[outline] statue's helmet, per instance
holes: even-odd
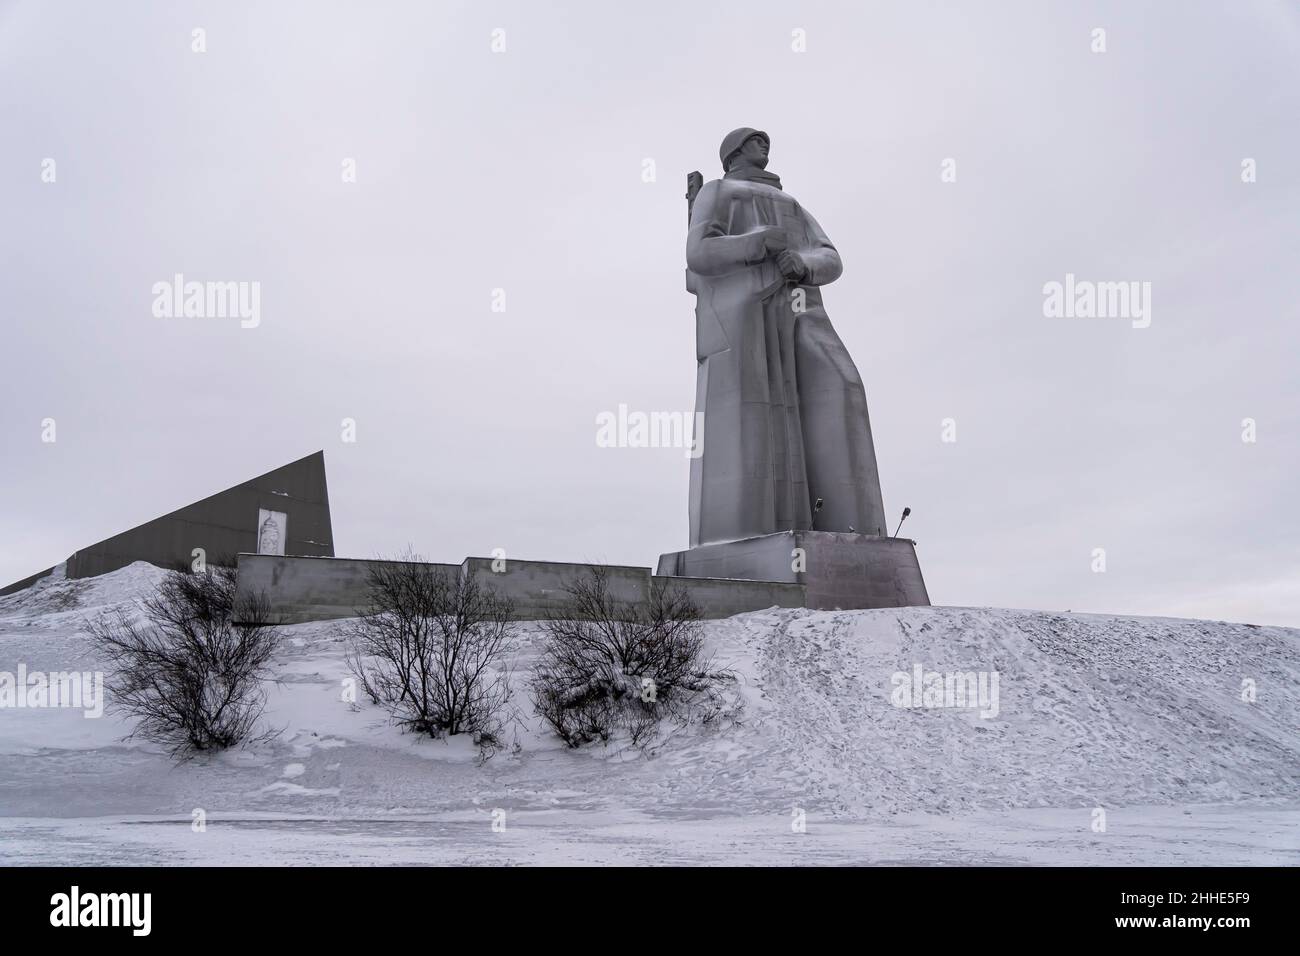
[[[731,158],[739,151],[747,140],[754,136],[762,137],[770,146],[770,138],[766,132],[746,127],[741,127],[727,134],[720,146],[719,153],[724,172],[728,169]]]

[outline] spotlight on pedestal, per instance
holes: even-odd
[[[896,538],[903,522],[911,513],[910,507],[904,507],[900,520],[896,529],[894,537]]]

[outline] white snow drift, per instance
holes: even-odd
[[[131,728],[112,708],[99,721],[57,708],[0,709],[0,854],[25,862],[455,861],[609,862],[617,843],[642,861],[1031,861],[1198,862],[1299,862],[1295,834],[1298,814],[1300,631],[1201,621],[963,608],[838,611],[772,609],[707,624],[713,662],[736,673],[721,712],[706,723],[670,728],[648,754],[618,743],[569,751],[534,718],[524,687],[543,630],[532,622],[515,626],[515,716],[505,749],[483,763],[467,740],[433,741],[399,733],[376,707],[342,700],[347,671],[337,624],[284,627],[265,723],[283,731],[273,742],[177,765],[153,746],[122,741]],[[98,578],[70,582],[57,575],[0,601],[0,671],[91,672],[105,669],[85,637],[85,616],[141,598],[164,572],[138,564]],[[948,705],[943,676],[975,679],[973,706]],[[899,674],[908,675],[913,698],[899,707]],[[930,674],[941,677],[937,697],[924,696]],[[903,824],[915,838],[902,847],[893,828]],[[1184,842],[1215,832],[1195,855]],[[1110,831],[1095,826],[1098,807]]]

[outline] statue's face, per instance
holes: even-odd
[[[755,135],[746,140],[742,146],[736,161],[761,168],[765,168],[768,163],[769,142],[764,137]]]

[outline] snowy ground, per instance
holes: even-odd
[[[482,764],[467,743],[423,740],[397,732],[377,709],[342,702],[343,644],[334,623],[284,628],[266,722],[283,732],[259,746],[176,765],[154,746],[121,740],[131,728],[112,713],[94,721],[73,710],[0,709],[0,864],[456,863],[1299,864],[1300,835],[1300,631],[1197,621],[955,608],[841,612],[772,609],[709,624],[710,650],[738,676],[722,720],[674,731],[649,755],[616,746],[569,751],[537,725],[522,689],[508,748]],[[87,616],[147,593],[163,572],[141,563],[98,579],[52,580],[0,600],[0,672],[99,669],[82,624]],[[891,705],[892,675],[918,664],[928,671],[998,671],[1000,697],[995,719],[969,709],[903,709]],[[516,682],[526,679],[540,628],[517,626]],[[1242,680],[1254,682],[1255,701],[1242,701]],[[806,815],[806,833],[791,829],[797,810]],[[202,833],[190,826],[196,809],[207,817]],[[1093,831],[1098,807],[1105,811],[1106,832]]]

